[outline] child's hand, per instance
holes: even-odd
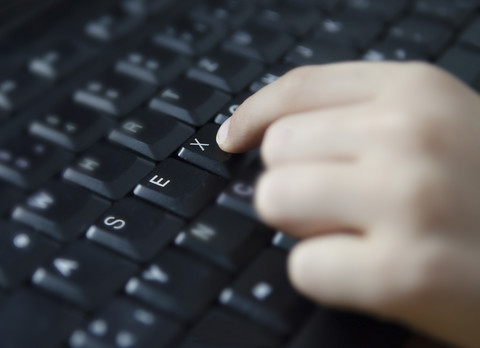
[[[256,185],[256,208],[267,223],[305,240],[296,247],[289,257],[289,274],[298,290],[319,302],[356,308],[399,320],[445,340],[469,347],[480,347],[480,100],[476,94],[446,73],[422,63],[399,64],[391,63],[348,63],[319,67],[305,67],[294,70],[248,99],[222,127],[218,135],[218,142],[225,151],[242,152],[260,144],[267,170]]]

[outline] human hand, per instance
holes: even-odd
[[[289,256],[289,276],[298,290],[318,302],[360,309],[398,320],[444,340],[467,347],[480,347],[480,195],[480,97],[447,73],[422,63],[343,63],[343,64],[296,68],[245,101],[219,131],[217,139],[221,148],[230,152],[242,152],[261,144],[261,153],[267,169],[257,183],[255,206],[265,222],[302,239]]]

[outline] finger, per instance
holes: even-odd
[[[378,135],[383,122],[377,122],[378,114],[371,105],[363,104],[359,106],[355,105],[325,110],[315,110],[287,116],[274,122],[266,131],[261,147],[264,163],[268,166],[279,165],[283,163],[328,160],[354,160],[369,152],[380,148],[379,143],[383,140]]]
[[[362,168],[360,164],[344,163],[329,163],[299,163],[272,168],[266,171],[258,180],[255,192],[255,206],[260,216],[267,224],[301,238],[333,230],[346,230],[363,231],[378,220],[382,216],[387,216],[386,211],[390,205],[384,204],[386,200],[374,171]]]
[[[378,283],[375,251],[368,239],[362,237],[343,234],[333,234],[305,240],[297,244],[290,254],[288,261],[288,271],[291,282],[297,290],[318,303],[362,309],[372,310],[375,302],[379,300],[379,288]]]
[[[397,71],[398,63],[383,63],[357,62],[298,68],[288,73],[270,85],[262,89],[243,103],[229,120],[222,125],[217,136],[217,141],[222,149],[229,152],[242,152],[259,145],[264,132],[271,123],[282,116],[319,108],[331,108],[341,105],[361,103],[373,98],[382,89],[387,76],[389,77]]]

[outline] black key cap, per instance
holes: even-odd
[[[360,314],[328,309],[317,309],[308,321],[294,337],[287,346],[287,348],[317,348],[320,341],[325,348],[361,347],[370,348],[382,348],[387,347],[396,348],[405,347],[407,339],[410,335],[403,329],[395,325],[386,322],[382,322]]]
[[[97,144],[64,171],[63,176],[66,179],[111,199],[119,199],[129,192],[139,180],[145,176],[154,167],[153,163],[143,159],[129,152],[107,144]]]
[[[214,123],[220,125],[230,117],[231,117],[241,103],[247,99],[250,95],[250,93],[241,93],[234,98],[222,108],[216,116],[215,115]]]
[[[253,219],[258,219],[258,216],[253,205],[254,189],[255,182],[259,174],[259,170],[252,168],[247,168],[237,177],[233,179],[222,193],[217,197],[217,203],[220,205],[252,218]]]
[[[231,271],[237,270],[247,262],[263,248],[271,240],[271,233],[267,228],[255,221],[237,214],[232,211],[219,207],[216,206],[208,208],[183,231],[179,234],[175,240],[175,244],[195,253],[209,260],[214,263]]]
[[[383,29],[383,23],[379,20],[371,16],[359,15],[355,13],[348,12],[334,16],[328,16],[322,19],[320,25],[315,29],[314,36],[322,40],[326,40],[332,43],[349,47],[354,46],[359,49],[363,49],[369,46],[380,34]]]
[[[87,242],[76,242],[69,245],[44,266],[38,268],[32,276],[32,281],[35,285],[85,309],[91,309],[102,303],[126,282],[136,271],[135,265],[99,247]]]
[[[155,33],[153,39],[156,44],[172,49],[179,52],[194,55],[204,53],[212,48],[225,36],[226,30],[217,22],[199,18],[192,18],[187,16],[183,16],[164,26],[159,32]]]
[[[42,236],[38,233],[20,224],[0,220],[0,286],[4,288],[14,287],[29,276],[37,265],[43,262],[55,252],[59,249],[59,245]]]
[[[428,60],[428,54],[425,48],[418,44],[411,42],[389,38],[382,42],[376,44],[363,54],[363,59],[371,61],[395,60],[399,61],[418,60]]]
[[[451,37],[453,32],[449,27],[437,21],[425,18],[411,16],[404,19],[393,26],[391,28],[389,32],[389,36],[396,39],[403,40],[421,45],[425,47],[430,56],[434,56],[438,54],[443,47],[447,44]]]
[[[413,7],[413,13],[424,16],[433,18],[444,22],[451,25],[458,26],[462,25],[468,17],[472,12],[472,8],[469,6],[463,6],[451,0],[415,0]]]
[[[241,29],[234,31],[232,35],[227,39],[223,45],[223,48],[229,51],[268,63],[272,63],[278,60],[289,48],[294,42],[293,37],[287,34],[279,32],[273,29],[256,24],[249,24]]]
[[[357,55],[355,50],[351,47],[345,46],[339,46],[326,41],[322,41],[318,39],[309,39],[297,45],[287,55],[285,59],[288,63],[299,65],[324,64],[350,60],[355,59]]]
[[[53,145],[32,137],[18,136],[5,143],[0,145],[0,178],[12,183],[23,188],[31,189],[36,187],[45,182],[72,159],[72,155],[68,152]]]
[[[236,93],[242,90],[256,77],[263,71],[263,67],[256,62],[232,53],[221,51],[217,51],[204,56],[199,59],[193,67],[188,70],[187,76],[191,78],[223,90],[229,93]]]
[[[460,39],[462,43],[468,46],[472,47],[476,49],[480,49],[480,16],[478,16],[467,28],[463,33]]]
[[[123,6],[124,10],[132,14],[146,16],[155,15],[162,12],[166,7],[172,3],[172,0],[123,0]]]
[[[310,306],[307,301],[298,295],[291,286],[286,273],[286,254],[277,249],[266,249],[231,286],[222,291],[220,298],[221,303],[264,325],[270,329],[280,334],[289,334],[309,312]]]
[[[160,206],[179,215],[190,218],[196,215],[218,192],[224,185],[223,179],[190,165],[173,159],[167,159],[159,165],[137,185],[134,191],[135,195]]]
[[[180,348],[228,347],[233,348],[257,347],[268,348],[277,348],[282,346],[279,338],[255,324],[247,321],[223,309],[214,309],[205,316],[191,331],[180,346]]]
[[[273,236],[272,244],[277,247],[286,251],[288,251],[292,250],[295,245],[296,245],[297,241],[295,238],[291,237],[280,231],[277,231],[274,237]]]
[[[150,108],[167,114],[187,123],[197,126],[203,125],[214,116],[216,112],[229,101],[230,97],[226,94],[211,87],[190,79],[183,78],[173,83],[163,90],[154,98],[150,101]]]
[[[137,48],[131,50],[120,60],[116,64],[115,68],[118,72],[129,75],[132,77],[137,78],[156,85],[164,85],[172,81],[185,71],[190,64],[189,58],[153,44],[149,42],[146,42]]]
[[[209,20],[222,22],[226,26],[234,27],[235,28],[244,23],[254,14],[255,9],[253,5],[247,2],[239,0],[211,0],[207,1],[203,1],[200,3],[195,5],[191,12],[193,17],[205,18]]]
[[[21,202],[25,198],[25,193],[20,189],[5,182],[0,181],[0,190],[2,198],[0,200],[0,217],[3,215],[7,215],[15,205]]]
[[[124,116],[144,102],[154,93],[155,89],[154,85],[116,73],[109,71],[88,82],[74,93],[74,100],[77,102],[97,110],[102,111],[115,116]]]
[[[43,79],[31,74],[25,69],[21,69],[10,75],[0,77],[0,112],[10,113],[16,111],[33,100],[51,86],[51,83],[47,80]]]
[[[367,14],[376,16],[384,21],[389,21],[393,19],[401,14],[408,9],[409,4],[409,0],[400,0],[393,2],[389,2],[382,0],[364,0],[360,1],[356,0],[347,0],[345,5],[347,9],[355,11],[360,14],[363,12]]]
[[[222,287],[226,285],[228,277],[225,272],[202,262],[186,254],[172,249],[163,252],[142,272],[140,278],[131,278],[124,289],[127,293],[171,315],[180,320],[185,321],[194,319],[216,299]]]
[[[276,81],[276,80],[287,72],[295,67],[294,65],[286,64],[278,64],[274,65],[266,70],[263,75],[262,75],[256,80],[251,84],[249,88],[250,92],[254,93],[266,86]]]
[[[105,13],[87,23],[86,24],[84,29],[86,34],[93,39],[105,42],[112,42],[118,40],[118,39],[127,35],[140,23],[140,17],[136,16],[132,16],[124,12],[120,9],[113,9],[111,12]]]
[[[457,45],[448,50],[437,62],[438,65],[455,75],[466,83],[472,85],[476,83],[480,77],[480,53],[462,46]]]
[[[82,317],[80,313],[69,308],[45,296],[30,290],[22,290],[15,292],[3,300],[0,306],[0,337],[2,337],[2,346],[13,348],[38,347],[60,347],[65,340],[74,328],[81,323]]]
[[[56,239],[64,241],[69,240],[84,232],[89,225],[108,208],[109,204],[107,201],[98,197],[79,187],[61,182],[51,181],[45,187],[29,196],[24,204],[16,207],[12,214],[14,219],[41,231],[51,236]]]
[[[131,258],[137,261],[147,261],[168,244],[179,232],[184,225],[183,221],[161,210],[146,203],[133,198],[128,197],[116,203],[90,227],[86,234],[87,238],[115,251]]]
[[[50,112],[33,121],[29,128],[29,132],[48,141],[50,141],[71,151],[79,152],[84,150],[92,145],[102,137],[114,125],[113,121],[101,114],[93,110],[71,102],[68,100],[62,103]]]
[[[176,150],[186,139],[194,133],[194,129],[172,118],[149,109],[140,109],[129,117],[116,129],[111,132],[109,136],[109,140],[122,145],[145,156],[157,161],[163,160]]]
[[[57,80],[65,77],[87,62],[93,55],[92,50],[80,42],[69,39],[67,40],[57,42],[31,59],[29,66],[29,70],[33,73],[45,78],[53,79]]]
[[[259,12],[256,17],[256,20],[259,24],[273,28],[277,30],[286,32],[296,36],[301,36],[307,33],[319,19],[319,14],[313,6],[308,6],[291,3],[283,3],[275,6],[263,8]]]
[[[180,333],[180,325],[172,320],[164,317],[141,306],[122,298],[116,298],[105,305],[100,312],[90,320],[85,329],[79,329],[74,331],[70,338],[70,348],[78,348],[133,347],[155,348],[170,347],[169,343]]]
[[[178,153],[179,157],[202,168],[224,177],[229,178],[242,163],[242,156],[235,156],[229,153],[224,152],[219,148],[215,139],[219,126],[209,123],[202,127],[196,134],[191,137],[183,144]]]

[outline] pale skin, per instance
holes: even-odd
[[[293,285],[302,293],[320,303],[357,309],[398,321],[445,341],[464,347],[480,347],[480,98],[476,93],[445,72],[422,63],[367,63],[363,62],[297,68],[246,100],[220,129],[217,140],[222,150],[238,153],[260,146],[266,169],[257,183],[255,202],[258,213],[266,223],[302,240],[289,255],[288,272]]]

